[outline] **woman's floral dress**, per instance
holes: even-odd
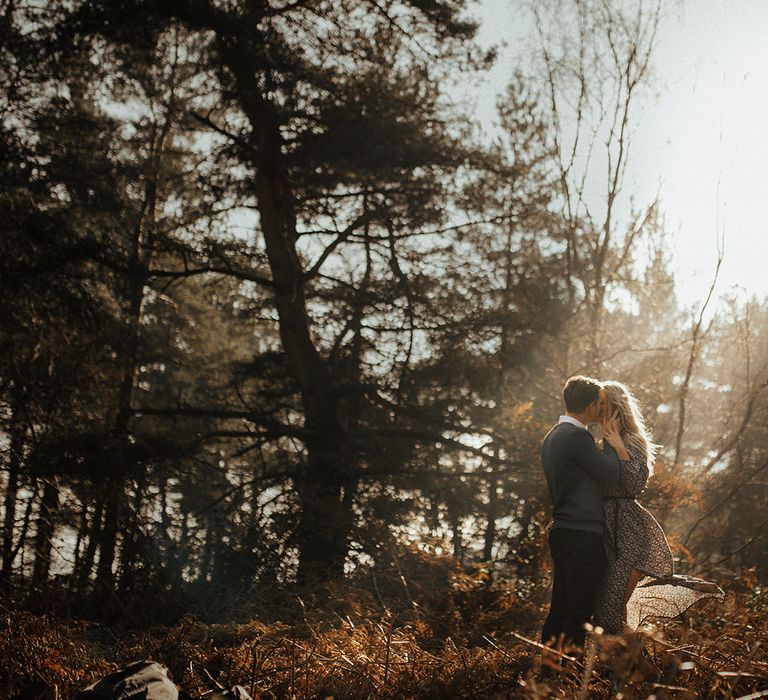
[[[636,499],[645,488],[649,475],[647,461],[639,451],[629,446],[630,462],[622,462],[620,483],[605,487],[604,494],[605,540],[608,562],[607,572],[593,621],[608,634],[620,634],[624,628],[624,602],[627,584],[632,568],[646,574],[636,588],[627,605],[626,625],[636,628],[646,617],[676,617],[703,597],[723,597],[723,592],[714,584],[691,577],[673,574],[673,558],[664,533],[658,522]]]

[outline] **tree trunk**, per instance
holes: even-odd
[[[94,566],[95,557],[98,544],[98,536],[102,529],[102,519],[104,507],[104,499],[100,497],[94,505],[93,512],[89,522],[84,518],[84,526],[87,521],[87,544],[84,552],[82,556],[79,560],[75,575],[75,584],[77,589],[82,591],[87,585]]]
[[[181,517],[181,523],[180,532],[177,549],[176,568],[177,581],[179,584],[183,583],[185,571],[189,565],[190,557],[189,530],[189,519],[190,513],[184,512]]]
[[[488,484],[488,503],[486,507],[486,511],[487,523],[484,536],[483,560],[487,562],[491,562],[496,533],[496,523],[498,504],[497,490],[498,480],[494,477],[490,477]]]
[[[115,558],[116,545],[121,511],[123,492],[122,477],[118,475],[112,475],[109,480],[106,489],[104,506],[105,510],[103,526],[98,534],[99,557],[96,575],[96,583],[101,586],[111,588],[114,584],[113,566]]]
[[[55,530],[55,515],[59,505],[59,488],[55,477],[51,477],[45,480],[41,502],[39,507],[34,545],[35,555],[33,571],[33,584],[41,585],[47,582],[50,572],[52,548],[52,540]]]
[[[120,560],[120,574],[119,589],[122,593],[126,593],[133,588],[138,559],[141,553],[141,541],[142,533],[140,527],[140,517],[143,496],[146,490],[145,478],[140,476],[135,486],[133,510],[125,515]]]
[[[70,589],[75,581],[80,570],[82,556],[81,552],[83,541],[87,533],[88,521],[88,517],[87,507],[84,506],[80,514],[80,519],[75,544],[73,548],[73,563],[72,574],[70,580]]]
[[[448,510],[452,535],[453,556],[463,564],[464,556],[464,549],[461,530],[461,520],[455,512],[449,503]]]
[[[4,501],[4,512],[2,546],[2,567],[0,571],[0,582],[6,582],[10,580],[13,562],[15,558],[14,543],[14,536],[16,525],[16,516],[20,471],[25,435],[25,430],[20,423],[14,422],[10,428],[10,450],[8,466],[8,481]]]
[[[160,502],[160,514],[159,535],[162,566],[164,567],[164,575],[174,587],[180,585],[183,579],[182,571],[183,571],[184,554],[182,550],[182,546],[186,547],[186,543],[175,546],[171,531],[172,525],[167,494],[167,476],[160,474],[158,483]]]
[[[23,575],[25,567],[24,557],[26,540],[29,529],[33,507],[39,492],[38,482],[34,482],[33,491],[27,502],[19,536],[17,541],[10,555],[10,561],[14,561],[17,555],[21,554],[20,569]]]
[[[214,555],[215,542],[217,539],[218,528],[214,520],[209,520],[206,536],[202,559],[200,565],[198,580],[204,582],[209,582],[211,579],[211,572]]]
[[[236,79],[241,104],[250,122],[256,147],[256,197],[272,278],[282,346],[292,373],[300,388],[305,421],[307,458],[305,471],[294,480],[302,507],[301,518],[294,538],[299,550],[298,578],[302,581],[314,581],[341,576],[348,549],[348,534],[351,522],[350,475],[350,457],[339,417],[339,399],[335,381],[312,341],[306,308],[304,271],[296,251],[296,225],[292,190],[285,173],[279,122],[272,106],[262,96],[246,50],[228,44],[223,50],[225,58]]]
[[[513,244],[516,224],[514,219],[509,219],[507,227],[504,270],[505,282],[501,301],[503,322],[500,333],[500,344],[497,356],[498,362],[498,372],[494,399],[496,412],[499,416],[503,416],[505,406],[507,377],[511,366],[511,335],[508,316],[513,312],[513,293],[515,248]],[[488,477],[488,501],[486,509],[487,524],[484,535],[483,559],[487,562],[491,561],[496,534],[496,520],[498,516],[498,497],[497,490],[500,480],[493,474]],[[497,458],[501,456],[501,448],[495,444],[492,451]],[[488,470],[493,473],[495,466],[491,465]]]

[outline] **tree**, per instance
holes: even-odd
[[[577,0],[546,10],[539,4],[532,5],[540,45],[539,68],[547,89],[563,215],[566,222],[562,232],[571,307],[583,300],[584,314],[575,314],[559,365],[566,376],[582,371],[595,372],[602,368],[602,358],[609,350],[603,336],[603,323],[613,291],[622,287],[622,280],[636,273],[630,263],[635,247],[656,214],[657,201],[638,209],[621,201],[637,101],[649,84],[657,30],[661,15],[661,3],[633,2],[619,8],[610,3]]]
[[[367,225],[391,251],[392,284],[407,296],[395,244],[397,232],[440,221],[436,198],[444,193],[439,176],[459,166],[466,156],[439,113],[439,93],[433,87],[449,66],[472,61],[470,41],[474,27],[460,20],[461,3],[401,4],[386,11],[376,5],[299,3],[283,6],[253,3],[228,8],[193,0],[181,3],[85,3],[64,24],[73,35],[99,34],[118,44],[152,41],[176,24],[205,41],[203,67],[218,79],[217,94],[191,115],[225,138],[246,174],[237,185],[256,207],[269,274],[257,281],[269,290],[276,311],[282,352],[301,401],[302,424],[290,428],[300,435],[306,455],[293,479],[302,509],[295,535],[301,579],[340,573],[346,555],[356,481],[357,441],[347,419],[361,388],[345,389],[343,376],[324,353],[331,341],[325,328],[318,328],[312,316],[310,291],[336,253],[342,259],[343,244]],[[332,242],[319,250],[314,240],[334,235]],[[319,251],[311,264],[303,256]]]

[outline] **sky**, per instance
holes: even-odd
[[[639,203],[652,201],[658,192],[670,242],[678,295],[684,307],[700,307],[711,285],[717,258],[718,233],[724,237],[725,254],[715,293],[717,298],[733,292],[742,297],[768,297],[768,0],[688,0],[670,5],[659,29],[654,60],[654,94],[646,97],[636,112],[624,195],[632,194]],[[475,108],[482,123],[492,124],[495,96],[503,90],[514,68],[530,53],[536,39],[520,0],[479,0],[473,13],[481,22],[478,39],[484,47],[505,42],[488,81],[476,88]]]

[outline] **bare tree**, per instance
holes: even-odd
[[[565,223],[562,238],[571,307],[582,302],[585,313],[565,332],[560,364],[563,375],[578,370],[598,368],[603,350],[603,326],[608,295],[624,274],[632,274],[636,245],[656,213],[656,200],[636,210],[622,198],[625,174],[629,163],[631,135],[641,98],[651,84],[653,52],[662,11],[661,1],[653,3],[634,2],[620,8],[606,0],[571,0],[552,4],[530,3],[538,38],[538,66],[546,86],[554,144],[554,159],[559,181],[561,204]],[[588,367],[571,356],[576,330],[590,339],[583,350],[589,353]]]

